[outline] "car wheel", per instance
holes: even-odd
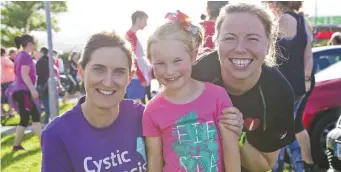
[[[338,119],[340,115],[339,110],[337,109],[334,109],[323,112],[320,116],[317,120],[311,131],[311,144],[312,156],[315,163],[319,164],[320,167],[326,168],[328,167],[328,163],[327,158],[325,153],[326,149],[326,139],[327,135],[331,130],[335,128],[335,124]]]

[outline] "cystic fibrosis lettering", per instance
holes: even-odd
[[[199,121],[196,112],[190,112],[190,113],[181,117],[176,123],[174,127],[173,133],[178,139],[173,143],[172,147],[173,149],[179,157],[179,161],[180,165],[184,168],[186,172],[197,172],[201,171],[208,172],[218,172],[219,152],[219,146],[216,127],[214,121],[209,121],[203,122]]]
[[[99,172],[103,169],[107,170],[115,167],[118,166],[122,165],[122,164],[131,162],[131,160],[128,155],[129,155],[128,151],[120,152],[118,149],[115,154],[113,151],[109,156],[99,160],[94,160],[93,157],[90,156],[85,158],[83,162],[85,172]],[[138,167],[132,169],[129,171],[126,172],[145,172],[146,170],[146,163],[142,164],[143,163],[139,162],[135,165]]]

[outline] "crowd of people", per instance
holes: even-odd
[[[16,137],[13,147],[14,151],[25,149],[20,145],[30,117],[35,134],[41,138],[43,172],[60,171],[146,171],[150,172],[197,171],[226,171],[230,172],[265,171],[284,171],[284,152],[290,155],[292,168],[298,172],[314,172],[319,169],[312,159],[309,134],[302,125],[302,116],[305,104],[315,84],[312,53],[313,31],[310,25],[299,11],[302,5],[300,1],[268,1],[262,5],[250,3],[228,3],[228,1],[207,1],[207,16],[202,16],[203,21],[196,25],[189,20],[189,16],[180,11],[170,12],[165,15],[165,22],[158,26],[148,40],[145,51],[136,34],[147,26],[148,16],[145,11],[135,11],[131,17],[132,25],[124,36],[109,32],[96,33],[90,37],[81,55],[76,52],[71,53],[68,59],[67,76],[71,83],[63,100],[75,93],[80,99],[74,107],[64,114],[49,122],[49,96],[48,92],[49,64],[48,49],[44,47],[40,49],[39,60],[35,63],[31,55],[36,49],[33,36],[25,35],[15,38],[17,48],[1,49],[2,73],[2,102],[11,104],[8,115],[12,117],[14,108],[20,116],[20,123],[16,130]],[[60,82],[59,76],[65,69],[62,62],[58,60],[58,52],[54,50],[56,80]],[[156,79],[160,84],[160,90],[152,96],[150,88],[152,79]],[[48,124],[41,133],[40,118],[42,103],[46,113],[44,123]],[[330,45],[340,45],[341,33],[335,33],[330,40]],[[85,87],[85,96],[81,97],[79,79]],[[328,143],[332,149],[335,142],[329,139]],[[331,156],[336,163],[335,157]]]

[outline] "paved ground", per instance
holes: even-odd
[[[3,135],[15,133],[16,127],[14,126],[1,126],[1,135]],[[32,132],[32,128],[30,125],[25,132],[25,133],[29,133]]]

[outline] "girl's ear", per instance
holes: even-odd
[[[84,81],[84,71],[80,64],[78,62],[77,67],[78,71],[81,81]]]

